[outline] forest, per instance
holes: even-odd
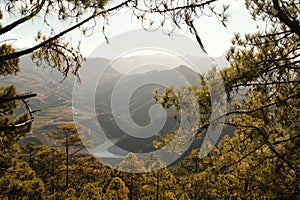
[[[0,200],[32,200],[36,199],[87,200],[140,200],[261,199],[300,199],[300,50],[300,0],[244,0],[245,7],[254,20],[264,25],[247,34],[236,33],[231,41],[231,46],[225,53],[227,66],[220,69],[212,65],[207,73],[200,74],[184,66],[178,66],[174,70],[188,78],[199,77],[199,82],[179,87],[171,85],[164,87],[146,87],[151,93],[146,95],[143,90],[133,96],[132,117],[143,123],[149,119],[143,115],[153,102],[167,112],[167,121],[169,125],[149,139],[143,141],[122,133],[113,120],[110,104],[113,85],[124,75],[114,70],[107,72],[110,76],[99,84],[99,95],[95,97],[97,104],[97,119],[107,133],[108,138],[113,139],[118,147],[128,148],[125,155],[117,149],[108,149],[113,153],[123,155],[118,161],[110,162],[91,153],[89,149],[104,142],[97,135],[89,109],[82,113],[78,111],[72,112],[72,83],[89,84],[94,80],[85,80],[80,73],[85,62],[90,60],[83,56],[79,41],[75,44],[65,37],[78,29],[83,36],[89,38],[90,29],[100,29],[109,44],[109,36],[105,33],[110,23],[106,23],[117,11],[126,10],[135,18],[140,21],[145,32],[172,27],[171,35],[178,30],[185,30],[191,33],[202,51],[206,53],[206,49],[197,20],[207,20],[204,16],[215,20],[226,28],[230,22],[230,1],[212,0],[127,0],[121,1],[99,0],[5,0],[0,3]],[[9,39],[11,33],[16,29],[22,31],[26,24],[41,21],[46,31],[37,31],[34,45],[24,48],[17,48],[13,39]],[[167,77],[175,71],[169,70],[161,72],[154,71],[148,74],[129,76],[141,79],[156,77]],[[154,153],[158,149],[177,158],[170,162]],[[221,109],[211,100],[220,98],[227,105]],[[108,60],[94,58],[90,62],[106,64]],[[56,81],[44,81],[53,73],[58,77]],[[194,121],[185,126],[179,123],[183,119]],[[79,117],[85,124],[77,124],[73,117]],[[219,138],[215,136],[214,131],[221,129]],[[58,23],[65,23],[69,26],[58,27]],[[139,152],[144,152],[148,155],[142,158]],[[87,123],[89,127],[89,133],[85,134]],[[38,72],[33,72],[35,68],[42,69]],[[40,101],[35,100],[40,96],[44,98]],[[137,100],[141,100],[145,103],[141,105]],[[51,23],[54,17],[57,24]],[[219,112],[215,118],[214,110]],[[13,16],[8,21],[6,16]]]

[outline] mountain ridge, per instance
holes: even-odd
[[[97,122],[102,125],[106,135],[109,138],[116,141],[116,145],[132,152],[148,152],[153,150],[152,140],[156,138],[151,137],[141,142],[141,139],[135,139],[131,136],[126,135],[117,125],[113,119],[111,107],[111,96],[117,82],[122,78],[124,79],[122,90],[116,92],[125,93],[138,82],[150,82],[153,80],[160,81],[166,79],[166,85],[153,84],[153,86],[163,89],[169,83],[175,83],[182,79],[182,83],[197,84],[199,76],[193,69],[183,65],[179,65],[173,69],[161,70],[150,70],[144,73],[140,73],[127,75],[120,72],[112,66],[110,66],[111,61],[103,58],[94,58],[86,60],[79,72],[79,76],[88,78],[82,80],[82,84],[88,86],[95,81],[98,77],[94,70],[99,70],[101,77],[95,97],[97,118],[98,121],[91,120],[92,116],[89,109],[77,113],[83,120],[85,124],[83,131],[91,133],[87,136],[96,141],[96,146],[104,142],[103,138],[97,133]],[[76,77],[69,77],[60,83],[64,76],[54,69],[35,67],[27,55],[21,59],[21,69],[17,76],[1,77],[1,84],[14,84],[19,92],[36,92],[38,97],[29,101],[32,108],[41,110],[41,112],[35,113],[35,121],[32,133],[28,137],[34,136],[42,142],[50,146],[52,145],[46,134],[50,131],[54,131],[59,124],[73,122],[72,103],[73,86],[76,81]],[[148,113],[151,106],[155,104],[152,91],[151,84],[147,86],[143,86],[132,95],[130,109],[131,117],[136,124],[144,126],[149,123],[149,119]],[[168,115],[166,126],[162,129],[162,135],[170,132],[178,127],[178,123],[174,120],[171,110]],[[82,93],[82,101],[84,107],[85,101],[89,101],[92,99],[85,99],[86,95]],[[211,67],[205,66],[208,70]],[[179,74],[183,77],[180,80]],[[127,60],[128,65],[131,63]],[[137,64],[135,61],[132,65]],[[203,65],[206,63],[198,63]]]

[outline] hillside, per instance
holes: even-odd
[[[115,66],[109,68],[109,60],[98,58],[92,58],[87,60],[80,72],[80,77],[89,77],[83,79],[81,85],[86,86],[87,90],[83,90],[79,96],[81,107],[80,111],[73,108],[74,113],[83,125],[82,131],[86,133],[88,139],[94,140],[96,146],[102,144],[106,137],[114,141],[116,146],[128,151],[135,152],[148,152],[153,151],[152,141],[157,137],[154,136],[146,138],[137,138],[129,135],[119,128],[114,119],[111,108],[112,94],[119,96],[124,97],[131,93],[131,89],[137,85],[140,85],[130,97],[129,106],[130,117],[122,116],[118,116],[131,124],[130,119],[139,126],[146,126],[150,123],[149,110],[155,103],[153,99],[153,88],[159,88],[162,90],[164,86],[171,85],[178,87],[188,84],[199,84],[198,74],[190,68],[180,65],[175,68],[166,70],[151,70],[144,73],[140,73],[125,75],[118,70]],[[36,67],[27,56],[21,59],[21,71],[17,74],[18,80],[13,76],[9,76],[1,79],[1,84],[14,84],[20,93],[25,92],[35,92],[38,94],[37,98],[30,100],[30,104],[34,110],[42,110],[39,112],[35,113],[35,121],[32,133],[27,136],[35,138],[49,146],[53,145],[46,135],[47,132],[55,130],[58,124],[64,123],[73,122],[72,102],[72,95],[75,78],[70,77],[61,82],[63,78],[61,74],[54,70],[41,68]],[[177,128],[178,124],[174,118],[174,112],[168,109],[166,122],[160,133],[163,135]],[[98,79],[99,79],[95,94],[94,99],[86,98],[90,91],[88,86]],[[209,60],[203,61],[203,59],[193,57],[194,63],[198,62],[199,65],[203,64],[202,70],[208,69]],[[93,114],[90,112],[92,108],[86,107],[91,101],[95,101],[96,121],[93,117]],[[122,59],[122,63],[127,66],[135,64],[133,58]],[[100,70],[102,72],[100,80],[95,72]],[[122,82],[122,87],[115,89],[120,79]],[[101,127],[104,133],[99,133],[98,123]],[[114,148],[108,147],[109,151],[116,152]],[[134,126],[129,130],[135,131]],[[159,117],[156,120],[162,121]],[[164,56],[163,60],[168,60]]]

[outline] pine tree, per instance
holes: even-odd
[[[146,169],[148,173],[145,174],[145,184],[143,187],[143,199],[149,199],[153,198],[159,200],[168,198],[165,195],[167,191],[173,192],[177,189],[176,186],[176,179],[173,175],[167,168],[166,164],[161,161],[155,154],[149,154],[149,156],[144,161]]]
[[[121,178],[117,177],[114,177],[109,183],[104,199],[111,200],[129,200],[128,195],[130,191],[129,190],[126,186],[124,182]]]
[[[35,200],[44,199],[44,195],[45,189],[43,181],[37,177],[34,171],[29,167],[27,163],[18,161],[13,159],[11,167],[7,168],[5,173],[2,173],[0,180],[0,199],[14,199]]]
[[[129,190],[129,192],[128,196],[129,200],[136,200],[140,198],[141,194],[142,187],[144,182],[144,174],[143,174],[146,170],[144,166],[143,162],[139,161],[136,155],[130,152],[118,166],[117,168],[119,171],[118,175],[125,183]]]
[[[32,112],[26,99],[35,95],[21,95],[17,94],[17,90],[13,85],[7,86],[0,85],[0,139],[1,143],[0,150],[0,166],[4,168],[9,166],[9,157],[19,149],[18,140],[31,130],[31,126],[33,118],[32,116]],[[0,62],[0,77],[10,75],[15,75],[19,70],[19,60],[17,57],[16,59]],[[11,45],[4,44],[0,46],[0,55],[4,55],[8,53],[14,53],[15,51]],[[19,101],[22,101],[26,108],[24,112],[18,115],[15,114],[15,110],[19,107]]]
[[[300,193],[299,185],[300,181],[299,158],[299,146],[300,142],[299,131],[299,92],[300,68],[299,61],[300,11],[298,2],[291,2],[274,0],[264,1],[255,1],[245,0],[246,6],[255,20],[262,20],[266,22],[266,26],[253,33],[244,35],[236,34],[232,41],[232,46],[226,54],[231,66],[220,71],[226,91],[229,108],[224,114],[225,120],[221,121],[215,120],[214,122],[235,127],[233,138],[226,137],[222,138],[219,144],[204,158],[200,160],[200,166],[202,170],[198,171],[189,181],[193,184],[190,190],[190,198],[217,199],[284,199],[297,198]],[[200,116],[199,135],[203,134],[212,121],[204,123],[206,119]],[[200,104],[208,104],[210,100],[205,98],[205,90],[196,93]],[[177,102],[167,98],[160,102],[162,104],[171,103],[164,107],[176,106]],[[164,96],[165,91],[158,99]]]
[[[64,194],[65,189],[64,168],[65,165],[64,160],[65,160],[64,153],[61,151],[56,149],[50,148],[44,145],[39,146],[34,143],[30,142],[23,146],[22,145],[21,151],[19,154],[19,159],[24,161],[29,164],[31,168],[35,171],[37,175],[44,183],[46,189],[45,191],[45,195],[50,197],[57,198]]]
[[[13,85],[5,86],[0,84],[0,174],[1,178],[0,187],[1,198],[17,199],[23,196],[28,196],[28,198],[37,199],[42,198],[44,190],[43,182],[35,176],[35,174],[27,164],[23,162],[19,162],[16,158],[16,154],[19,149],[19,145],[18,142],[21,137],[25,136],[26,133],[30,132],[33,119],[32,112],[29,105],[28,98],[36,96],[33,94],[18,94],[16,89]],[[15,75],[19,70],[19,58],[15,58],[8,60],[0,61],[0,77],[11,75]],[[3,44],[0,47],[0,56],[10,54],[15,52],[15,50],[11,45]],[[20,100],[25,108],[24,112],[16,115],[15,110],[20,107]],[[24,175],[19,178],[17,177],[24,172]],[[0,12],[0,19],[2,19],[2,15]]]
[[[64,150],[66,159],[65,163],[66,177],[66,188],[68,188],[69,184],[69,170],[70,158],[77,153],[83,149],[87,146],[91,146],[93,142],[89,141],[83,144],[84,137],[78,131],[78,126],[77,128],[75,124],[62,124],[57,127],[57,131],[52,132],[48,133],[48,136],[57,140]]]
[[[74,155],[73,161],[69,176],[70,178],[70,186],[78,191],[81,191],[83,187],[84,187],[89,183],[93,183],[97,182],[98,185],[105,185],[111,179],[111,175],[112,169],[104,164],[102,161],[92,155],[85,153],[80,154]]]
[[[68,188],[64,193],[62,196],[62,199],[67,200],[77,200],[78,198],[76,196],[76,190],[72,188]]]
[[[100,186],[99,188],[99,184],[95,183],[89,183],[85,185],[81,194],[79,198],[79,200],[83,200],[87,199],[92,200],[101,200],[102,198],[102,192]]]

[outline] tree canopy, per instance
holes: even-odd
[[[196,191],[192,192],[205,198],[221,199],[244,198],[299,198],[299,95],[299,31],[299,2],[269,1],[245,1],[246,5],[255,20],[266,20],[266,26],[254,33],[241,36],[238,32],[232,40],[232,46],[227,52],[227,56],[230,66],[220,71],[223,79],[228,97],[229,109],[225,114],[226,120],[215,122],[235,127],[233,137],[224,136],[219,143],[198,165],[200,172],[194,176]],[[200,136],[205,136],[206,132],[207,122],[199,123]],[[201,96],[203,91],[198,94],[200,101],[210,102]],[[171,102],[167,99],[160,102],[167,109],[170,105],[166,106],[165,102]],[[159,99],[167,95],[165,91],[155,99]],[[179,106],[173,101],[170,106]],[[208,124],[213,123],[208,116]]]

